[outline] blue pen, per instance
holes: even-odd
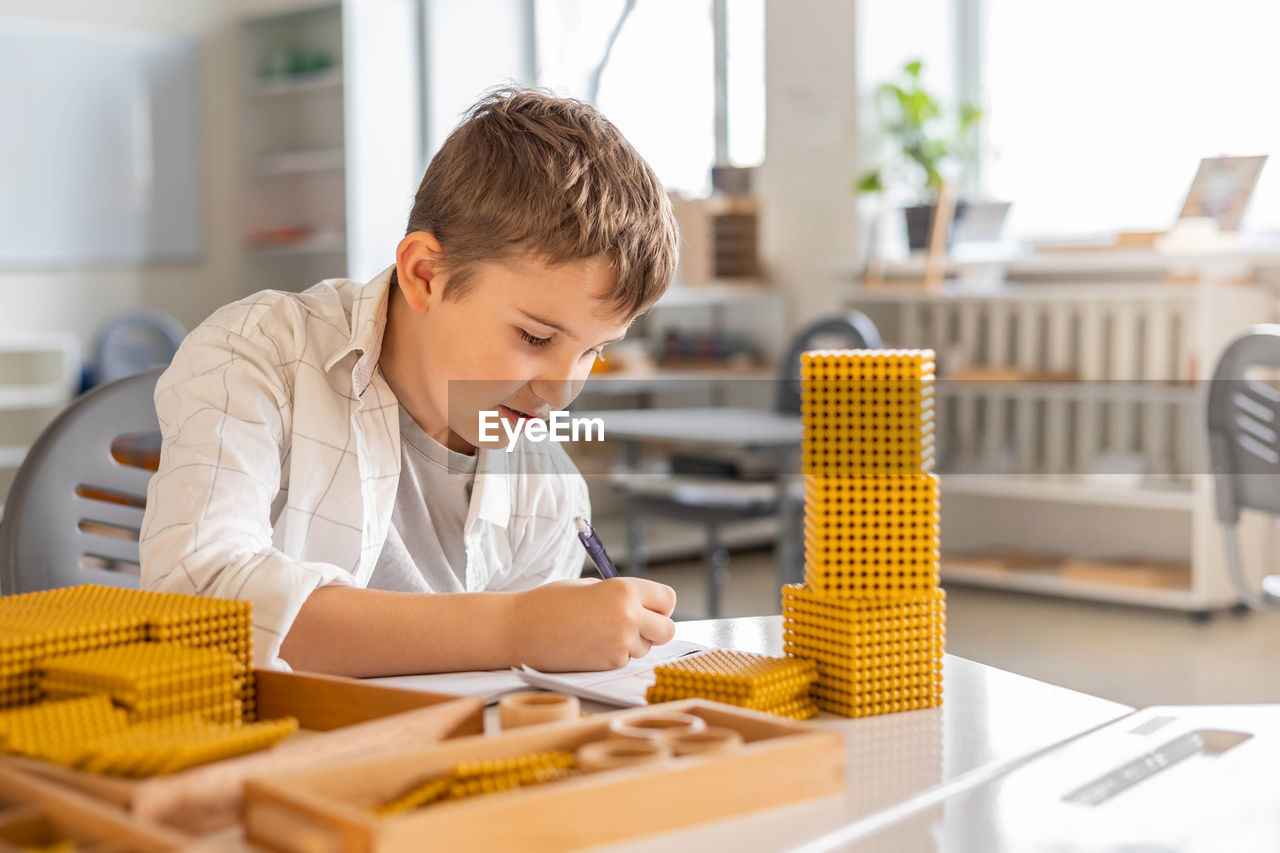
[[[620,577],[617,570],[599,538],[590,523],[583,517],[579,516],[574,519],[578,532],[578,536],[593,563],[603,578],[607,579]]]

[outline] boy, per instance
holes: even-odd
[[[585,104],[526,90],[502,90],[479,101],[425,170],[394,265],[367,284],[329,279],[298,295],[267,291],[222,308],[191,333],[157,387],[155,399],[164,439],[159,469],[151,482],[140,540],[143,587],[253,601],[255,657],[262,664],[357,676],[496,668],[526,663],[540,669],[579,670],[613,668],[673,637],[674,591],[635,577],[602,581],[578,579],[585,555],[572,527],[575,515],[590,515],[585,482],[559,445],[522,441],[505,453],[506,437],[481,444],[479,416],[495,410],[512,425],[562,409],[577,395],[602,347],[621,338],[632,320],[656,301],[674,274],[677,237],[669,203],[653,171],[610,123]]]

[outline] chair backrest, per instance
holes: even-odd
[[[94,382],[103,384],[137,373],[152,369],[166,367],[171,361],[186,335],[186,330],[178,320],[165,312],[152,309],[136,309],[117,316],[108,322],[98,334],[95,347]]]
[[[1254,509],[1280,515],[1280,390],[1268,382],[1247,376],[1250,368],[1280,368],[1280,325],[1264,324],[1255,326],[1228,346],[1215,369],[1208,397],[1208,434],[1211,465],[1214,477],[1217,514],[1222,523],[1236,524],[1241,509]]]
[[[119,571],[120,563],[135,567],[139,561],[138,538],[151,471],[118,462],[111,447],[120,436],[159,433],[153,397],[160,370],[152,370],[99,386],[73,401],[42,433],[26,455],[7,498],[0,528],[0,593],[11,594],[89,583],[137,587],[139,580],[134,570]]]
[[[782,414],[799,414],[801,410],[801,400],[800,363],[802,354],[809,350],[820,348],[879,348],[883,346],[879,332],[869,317],[859,311],[850,311],[842,314],[822,317],[801,329],[795,336],[779,367],[779,384],[775,409]]]

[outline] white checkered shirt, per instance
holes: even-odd
[[[386,537],[397,492],[401,458],[397,399],[376,368],[386,322],[390,268],[367,284],[337,279],[324,281],[300,294],[266,291],[218,310],[190,334],[156,387],[155,401],[163,438],[159,469],[151,481],[140,539],[143,588],[252,600],[256,665],[285,667],[278,657],[279,645],[304,601],[315,588],[328,585],[366,586]],[[571,523],[576,514],[590,515],[586,484],[563,449],[554,443],[521,442],[514,452],[480,450],[472,498],[464,530],[467,590],[518,590],[580,574],[584,553]]]

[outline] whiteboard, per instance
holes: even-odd
[[[199,107],[195,42],[188,37],[0,20],[0,212],[0,268],[57,267],[193,259],[202,251],[202,178],[198,137]]]

